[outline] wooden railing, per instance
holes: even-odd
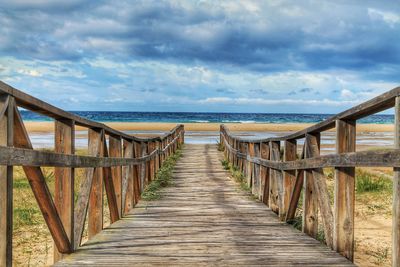
[[[111,223],[120,219],[137,203],[146,185],[154,179],[157,171],[166,158],[173,154],[184,141],[184,125],[179,125],[169,132],[159,137],[149,138],[138,138],[116,130],[101,123],[91,121],[62,110],[0,82],[0,266],[12,266],[13,187],[13,166],[22,166],[55,244],[55,260],[61,259],[62,255],[73,252],[81,245],[85,222],[88,216],[88,238],[91,238],[103,229],[103,187],[107,197]],[[34,150],[17,106],[21,107],[54,119],[55,123],[55,152],[49,152]],[[75,126],[81,126],[88,129],[88,156],[75,155]],[[41,168],[45,166],[55,167],[55,187],[53,200]],[[85,177],[82,182],[75,203],[74,180],[74,168],[86,168]]]
[[[303,190],[302,217],[302,230],[309,235],[316,238],[318,229],[318,210],[321,215],[326,244],[353,262],[354,244],[355,169],[356,166],[388,166],[394,168],[393,187],[393,225],[392,262],[393,266],[400,266],[400,127],[400,86],[390,91],[308,128],[282,137],[259,139],[240,138],[232,134],[226,126],[220,125],[220,141],[223,145],[226,159],[244,173],[248,186],[251,187],[252,193],[256,195],[277,214],[282,221],[290,222],[294,218],[302,190]],[[394,149],[390,150],[356,152],[356,120],[395,106]],[[320,155],[320,133],[336,127],[336,154]],[[332,210],[325,176],[322,168],[333,167],[335,171],[334,205]],[[301,156],[297,157],[297,140],[305,138]],[[281,146],[283,146],[283,154],[281,157]]]

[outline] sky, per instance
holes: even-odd
[[[400,1],[337,0],[333,1],[215,1],[159,1],[144,0],[140,1],[26,0],[0,1],[0,80],[36,97],[66,110],[229,112],[296,113],[337,113],[400,85]]]

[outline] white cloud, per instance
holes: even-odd
[[[356,95],[351,91],[347,89],[342,89],[341,92],[341,98],[346,99],[354,99]]]
[[[327,99],[321,99],[323,100],[315,99],[273,99],[251,98],[239,98],[217,97],[208,98],[197,101],[201,104],[224,104],[247,105],[299,105],[299,104],[303,105],[322,106],[326,105],[336,107],[340,107],[345,106],[354,105],[358,103],[358,101],[343,101]]]
[[[378,10],[379,9],[368,8],[368,13],[371,19],[375,19],[384,21],[386,23],[391,27],[393,27],[396,25],[394,24],[400,23],[400,15],[390,12]]]

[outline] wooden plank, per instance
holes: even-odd
[[[95,168],[93,175],[92,185],[89,198],[88,217],[88,236],[90,240],[93,237],[103,229],[103,179],[104,181],[103,172],[103,168]],[[89,143],[88,146],[88,151],[91,156],[99,156],[104,155],[104,130],[98,129],[89,129],[88,136]]]
[[[354,215],[355,193],[355,167],[347,167],[345,168],[335,168],[335,186],[334,209],[334,235],[333,239],[334,245],[334,249],[353,262],[354,242]],[[336,120],[336,152],[339,153],[355,151],[356,141],[356,125],[355,121],[350,121]]]
[[[122,198],[124,205],[124,214],[128,213],[132,208],[133,206],[133,200],[134,196],[133,195],[134,193],[133,188],[134,190],[133,183],[133,170],[132,166],[123,166],[122,170],[123,176],[123,189]],[[124,157],[127,158],[132,158],[133,156],[133,143],[129,141],[125,140],[123,140],[123,149]]]
[[[110,215],[110,222],[113,223],[120,219],[120,211],[118,208],[118,202],[114,185],[111,167],[106,167],[104,168],[103,169],[103,178],[104,186],[106,193],[108,204]],[[109,153],[107,147],[107,143],[104,137],[103,140],[103,153],[104,157],[108,157]]]
[[[140,183],[141,187],[140,190],[141,194],[143,192],[146,185],[146,164],[147,163],[143,162],[140,167]],[[141,151],[141,156],[145,156],[147,152],[147,148],[145,143],[143,142],[140,143]],[[169,154],[169,149],[167,149],[167,156],[166,154],[167,158]]]
[[[54,169],[55,181],[54,202],[66,233],[70,242],[72,243],[74,239],[74,168],[63,168],[57,167]],[[75,154],[75,125],[74,121],[68,120],[55,120],[55,152],[63,154]],[[54,250],[54,262],[56,262],[62,258],[63,258],[64,254],[59,253],[58,250]]]
[[[400,167],[394,168],[393,187],[393,192],[392,215],[392,266],[400,266]],[[395,127],[394,132],[394,149],[400,149],[400,97],[396,97],[395,108],[395,118],[394,123]]]
[[[9,267],[12,266],[12,244],[13,222],[13,166],[0,166],[0,236],[2,237],[0,240],[0,266],[5,266]],[[4,94],[0,96],[0,109],[4,111],[0,117],[0,145],[9,146],[13,146],[14,141],[13,140],[14,135],[13,131],[14,111],[14,99]]]
[[[319,208],[321,215],[324,228],[324,234],[326,243],[329,247],[333,248],[333,215],[330,203],[330,199],[328,189],[327,190],[326,178],[323,172],[323,169],[313,169],[312,171],[314,186],[314,191],[317,197]],[[313,135],[309,135],[308,144],[305,146],[306,150],[306,154],[310,157],[314,157],[320,155],[319,138]]]
[[[134,189],[134,203],[137,204],[140,198],[141,192],[140,187],[141,189],[140,178],[140,169],[139,165],[134,165],[133,168]],[[139,158],[141,153],[141,149],[140,144],[139,142],[134,142],[133,145],[133,157]],[[159,154],[160,166],[162,163],[163,153]],[[164,141],[160,141],[160,145],[162,145]]]
[[[61,167],[76,168],[112,167],[117,166],[139,165],[148,160],[152,155],[147,155],[146,157],[136,158],[111,158],[87,156],[69,155],[44,151],[20,148],[6,147],[0,146],[0,164],[4,165],[25,166]]]
[[[301,192],[303,187],[304,181],[304,170],[297,171],[297,172],[295,181],[288,209],[285,221],[288,222],[292,221],[294,219],[298,205],[299,200]]]
[[[270,172],[268,168],[261,165],[260,171],[261,181],[261,187],[262,193],[261,191],[262,198],[261,196],[261,201],[268,206],[269,206],[269,185],[270,183],[269,178],[269,174]],[[268,160],[270,156],[270,151],[268,142],[262,142],[260,147],[261,153],[260,158]]]
[[[122,208],[121,210],[122,204],[122,167],[120,166],[114,166],[116,167],[111,167],[111,171],[113,183],[113,187],[114,187],[117,204],[119,216],[122,216]],[[112,157],[121,158],[122,156],[122,138],[118,137],[109,136],[109,156]]]
[[[283,195],[281,191],[282,189],[283,191],[283,186],[281,178],[281,172],[274,169],[270,170],[269,201],[269,206],[274,212],[279,214],[279,209],[283,207],[282,206],[283,200],[282,202]],[[273,141],[269,143],[270,149],[270,157],[271,161],[280,161],[280,143],[281,142]]]
[[[153,158],[149,161],[150,169],[150,181],[153,181],[155,177],[155,158]],[[155,149],[155,143],[153,142],[149,142],[148,145],[148,149],[149,153],[153,152]]]
[[[252,162],[248,161],[247,163],[247,167],[246,182],[249,188],[252,188],[253,170],[254,165]],[[251,156],[249,157],[254,157],[254,143],[251,142],[247,144],[247,155]]]
[[[314,238],[316,238],[318,233],[318,201],[317,196],[315,193],[314,183],[314,179],[313,174],[311,170],[304,170],[303,205],[303,221],[302,228],[303,232],[309,235]],[[320,141],[320,134],[316,134],[312,135],[307,133],[305,141],[305,146],[311,146],[314,139],[319,147]],[[305,148],[305,157],[309,158],[313,156],[309,154],[310,149]]]
[[[292,170],[293,171],[284,171],[282,175],[283,175],[283,189],[284,187],[283,207],[282,216],[286,216],[289,207],[291,195],[293,191],[294,186],[296,177],[296,171]],[[284,142],[284,161],[295,161],[297,158],[297,144],[296,140],[287,140],[285,141]]]
[[[252,188],[252,193],[259,198],[261,197],[261,192],[260,194],[261,188],[261,184],[260,169],[260,165],[256,164],[253,164],[253,169]],[[256,157],[260,157],[260,143],[254,143],[254,156]]]
[[[50,192],[45,180],[45,178],[40,168],[36,167],[24,166],[23,169],[30,184],[33,193],[46,223],[55,243],[57,248],[60,253],[71,253],[71,246],[54,203]],[[14,111],[14,146],[23,148],[32,149],[32,145],[30,141],[29,137],[23,124],[21,116],[15,106]]]

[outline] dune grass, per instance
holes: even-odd
[[[156,178],[147,186],[142,194],[141,199],[148,201],[156,200],[161,198],[161,192],[159,190],[172,184],[172,175],[173,169],[177,161],[182,155],[181,149],[178,149],[175,153],[165,160],[161,167],[156,174]]]

